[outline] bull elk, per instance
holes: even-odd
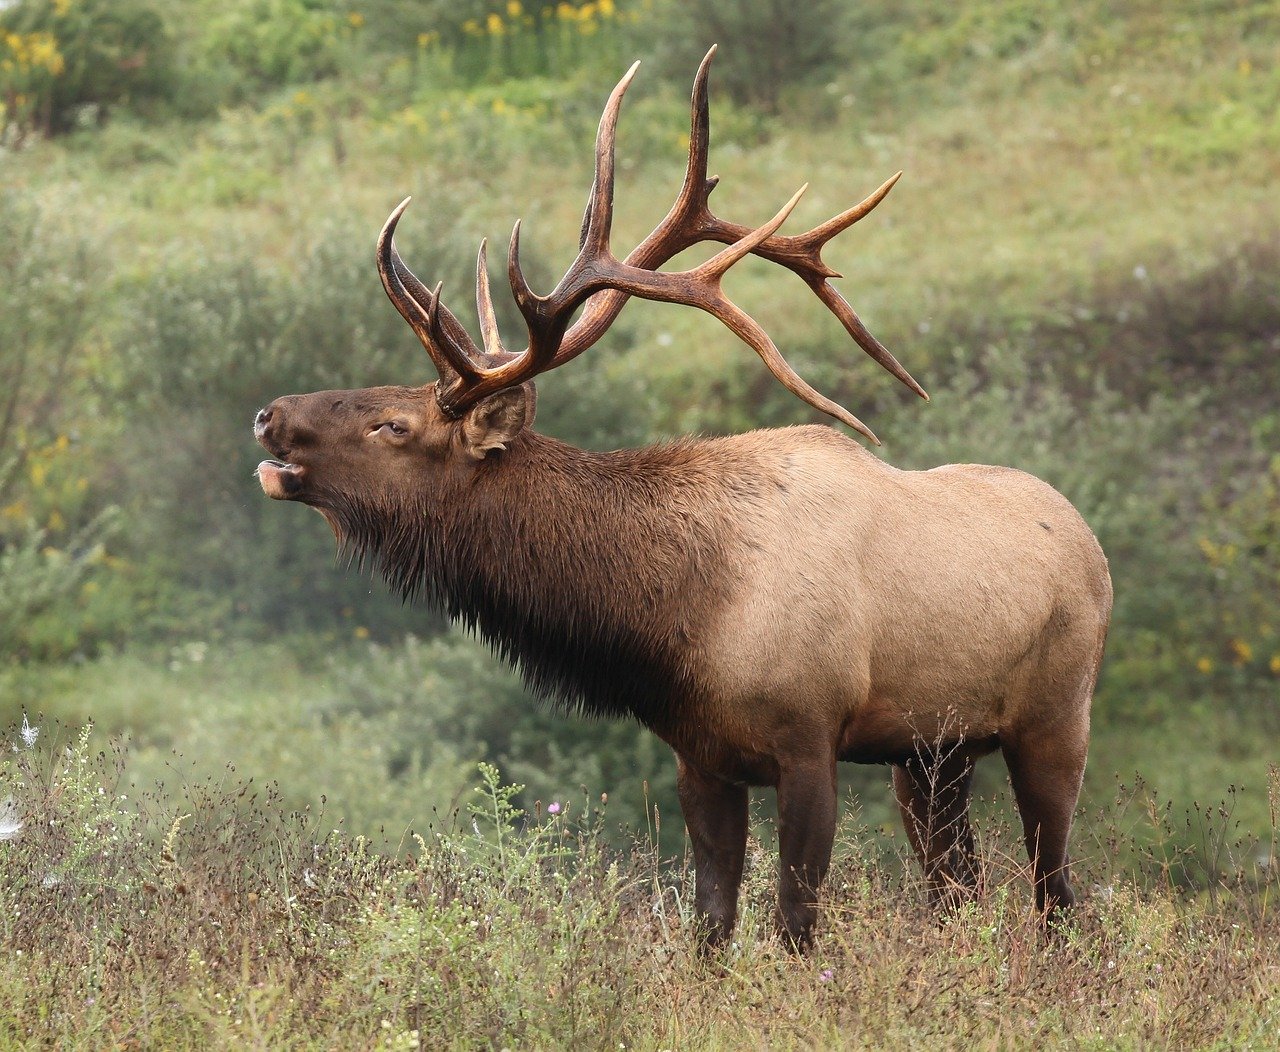
[[[798,377],[760,326],[724,295],[720,278],[739,259],[753,253],[798,274],[871,357],[919,395],[925,392],[866,328],[828,279],[837,276],[820,258],[825,242],[869,213],[893,187],[896,175],[859,204],[804,234],[777,234],[800,194],[755,230],[720,219],[709,210],[707,78],[712,49],[695,78],[687,173],[670,214],[621,262],[610,252],[616,120],[635,65],[611,93],[598,130],[594,180],[576,259],[550,295],[535,295],[521,273],[518,223],[509,246],[508,279],[529,334],[524,351],[505,350],[495,321],[482,241],[476,282],[481,344],[403,263],[392,237],[408,201],[393,210],[377,242],[377,263],[384,289],[436,363],[435,383],[282,396],[257,414],[255,436],[272,455],[256,472],[266,496],[308,504],[325,516],[341,546],[374,562],[394,590],[435,605],[479,632],[534,689],[589,714],[634,718],[660,736],[677,754],[679,795],[696,865],[696,904],[706,945],[722,943],[732,932],[744,859],[750,785],[777,788],[780,859],[776,928],[793,948],[808,945],[832,848],[837,808],[837,760],[892,765],[894,793],[934,897],[946,898],[975,885],[977,870],[967,809],[974,761],[999,748],[1009,768],[1042,912],[1072,905],[1066,843],[1085,767],[1090,704],[1108,625],[1112,591],[1104,554],[1076,510],[1047,484],[1013,469],[963,464],[913,472],[894,469],[830,427],[802,426],[603,453],[580,450],[534,432],[535,376],[563,365],[598,341],[630,296],[691,305],[713,314],[756,351],[781,383],[811,405],[877,442],[865,425]],[[678,273],[657,270],[675,254],[701,241],[728,245],[700,266]]]

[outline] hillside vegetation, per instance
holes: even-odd
[[[180,1045],[407,1043],[412,1029],[464,1043],[606,1043],[658,1047],[930,1043],[1262,1048],[1275,1027],[1276,764],[1280,756],[1280,71],[1275,0],[1107,3],[601,0],[540,5],[482,0],[20,0],[0,6],[0,725],[43,727],[44,767],[23,746],[3,763],[3,821],[26,823],[4,854],[9,956],[0,997],[6,1039]],[[726,284],[806,378],[870,423],[900,467],[971,461],[1016,465],[1045,478],[1077,504],[1108,552],[1117,594],[1076,850],[1094,893],[1065,945],[1038,941],[1018,867],[997,861],[975,911],[938,925],[898,853],[897,819],[883,770],[848,771],[857,802],[816,959],[795,963],[766,941],[769,800],[761,799],[755,902],[732,960],[710,976],[688,959],[680,823],[670,754],[637,726],[574,720],[542,708],[474,641],[333,561],[330,532],[317,516],[260,497],[251,414],[282,392],[430,380],[430,363],[378,286],[371,246],[389,210],[414,195],[397,237],[406,259],[470,325],[475,247],[523,218],[522,255],[536,289],[550,288],[575,251],[600,106],[633,58],[644,62],[621,114],[615,247],[625,252],[663,216],[683,177],[692,73],[713,42],[711,166],[719,215],[762,223],[806,180],[811,185],[786,230],[820,223],[903,169],[889,198],[827,251],[850,303],[932,395],[925,405],[867,360],[798,280],[751,259]],[[815,419],[728,332],[699,312],[636,302],[591,352],[540,382],[539,428],[594,449]],[[1010,813],[999,765],[983,771],[990,859],[1018,858],[1000,828]],[[529,814],[470,826],[478,761],[493,764],[489,795]],[[610,801],[598,821],[548,820],[545,805],[584,799]],[[56,797],[68,741],[83,752],[79,788]],[[72,909],[104,920],[53,935],[48,920]],[[227,928],[214,947],[193,934],[208,916]],[[499,293],[503,330],[519,333],[519,315]],[[111,742],[120,768],[92,761]]]

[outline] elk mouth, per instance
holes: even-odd
[[[296,500],[301,494],[305,469],[298,465],[275,460],[264,460],[258,466],[255,473],[265,494],[272,499],[281,500]]]

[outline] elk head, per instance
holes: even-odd
[[[614,89],[605,108],[596,141],[594,182],[582,225],[579,254],[555,288],[545,297],[532,292],[519,262],[520,224],[515,225],[508,253],[508,282],[528,330],[527,348],[515,354],[503,347],[494,315],[483,240],[477,262],[476,295],[482,342],[478,346],[441,300],[441,285],[429,290],[404,264],[392,238],[409,199],[393,210],[378,239],[377,264],[386,293],[432,357],[439,379],[423,387],[385,387],[280,398],[257,415],[257,439],[279,459],[262,462],[257,473],[268,497],[305,502],[324,512],[341,538],[344,532],[336,518],[351,501],[372,508],[403,504],[404,486],[425,486],[427,479],[473,471],[490,453],[508,447],[533,421],[536,406],[532,378],[566,363],[598,341],[631,296],[691,305],[714,315],[755,350],[786,389],[878,444],[872,432],[848,411],[812,388],[790,367],[765,331],[725,295],[720,282],[727,269],[750,253],[779,264],[799,275],[874,360],[923,398],[926,393],[865,326],[828,279],[840,276],[820,259],[827,241],[869,213],[887,194],[901,173],[891,178],[860,203],[806,233],[786,237],[776,233],[804,191],[804,186],[768,223],[754,229],[719,219],[707,203],[718,179],[706,177],[709,133],[707,82],[713,47],[700,65],[693,91],[689,156],[682,189],[665,219],[622,261],[610,249],[614,183],[614,140],[621,102],[639,64],[635,63]],[[657,268],[683,250],[702,241],[728,245],[702,265],[683,272],[660,272]],[[570,325],[575,310],[585,304],[582,318]]]

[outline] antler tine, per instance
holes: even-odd
[[[485,352],[491,357],[501,358],[511,355],[502,344],[493,306],[487,266],[487,238],[482,238],[477,258],[476,287],[476,297],[477,309]]]
[[[708,216],[707,199],[719,179],[706,177],[709,146],[709,118],[708,85],[710,64],[719,47],[712,45],[700,64],[691,96],[690,145],[685,176],[680,193],[663,221],[625,259],[625,263],[644,269],[656,269],[677,253],[703,239],[699,234],[704,218]],[[582,317],[568,331],[551,367],[556,368],[575,357],[596,342],[610,326],[629,298],[625,292],[607,288],[591,296]],[[598,185],[594,181],[580,232],[580,248],[585,245]]]
[[[841,293],[830,284],[828,279],[841,276],[821,259],[821,249],[832,239],[871,212],[887,195],[902,175],[900,170],[859,203],[806,233],[772,238],[757,249],[756,254],[791,270],[802,278],[842,324],[853,339],[870,357],[916,394],[928,401],[929,395],[914,378],[867,328]],[[706,237],[721,241],[742,237],[750,228],[711,217]]]
[[[860,202],[804,234],[793,236],[790,240],[810,246],[816,251],[837,235],[862,219],[879,205],[905,173],[898,171]],[[822,265],[821,269],[826,270],[826,277],[841,277],[841,274]]]
[[[623,97],[639,69],[640,61],[635,61],[613,90],[603,111],[596,138],[595,172],[592,195],[586,214],[582,251],[591,252],[607,251],[613,214],[616,128]],[[568,274],[561,284],[569,280]]]
[[[807,188],[805,183],[770,221],[746,235],[699,266],[687,272],[664,273],[633,267],[625,263],[614,263],[610,283],[630,294],[645,298],[685,304],[699,308],[716,317],[753,349],[783,386],[815,408],[837,419],[879,446],[878,437],[852,413],[814,389],[796,373],[761,326],[724,295],[721,280],[731,266],[756,250],[772,236],[790,214]]]
[[[614,180],[614,146],[616,139],[616,126],[622,98],[640,66],[640,62],[636,60],[614,88],[607,102],[597,131],[596,144],[595,171],[580,229],[579,244],[580,250],[586,246],[589,234],[599,225],[594,219],[600,209],[599,204],[602,198],[606,213],[601,217],[606,231],[611,230]],[[608,186],[602,187],[602,173]]]
[[[378,238],[376,256],[379,273],[386,293],[393,304],[418,337],[432,359],[440,375],[441,382],[447,385],[461,380],[470,381],[477,373],[469,355],[478,351],[465,329],[439,300],[440,284],[433,293],[405,265],[394,244],[394,233],[399,220],[413,198],[407,197],[389,216]]]
[[[525,352],[491,369],[478,369],[476,381],[447,385],[439,398],[446,411],[455,416],[491,393],[517,385],[552,367],[554,356],[560,348],[573,310],[605,284],[598,275],[614,261],[608,245],[613,213],[614,168],[614,143],[622,99],[641,63],[635,62],[611,92],[598,128],[596,143],[596,169],[592,193],[584,218],[579,254],[562,279],[547,297],[533,293],[519,263],[519,220],[513,230],[508,251],[508,274],[513,296],[526,322],[530,340]],[[477,297],[488,296],[487,279],[477,276]],[[491,342],[490,328],[481,311],[487,349]],[[496,336],[496,322],[491,331]]]
[[[839,291],[826,280],[818,283],[810,283],[817,295],[838,319],[852,338],[870,357],[911,390],[926,401],[930,401],[930,396],[888,349],[870,332],[852,307]]]
[[[819,392],[806,382],[788,363],[772,340],[759,324],[730,300],[723,298],[718,310],[711,312],[757,353],[777,380],[789,391],[818,410],[840,421],[864,436],[875,445],[882,444],[870,428],[845,408]]]
[[[685,178],[680,192],[664,223],[683,216],[692,209],[695,215],[689,218],[705,219],[708,215],[707,202],[710,194],[718,184],[718,177],[707,178],[709,150],[709,75],[711,63],[719,47],[713,44],[704,57],[697,72],[691,97],[691,118],[690,141]],[[641,250],[649,247],[647,238],[632,256],[638,256]],[[644,264],[629,257],[628,261],[640,266]]]

